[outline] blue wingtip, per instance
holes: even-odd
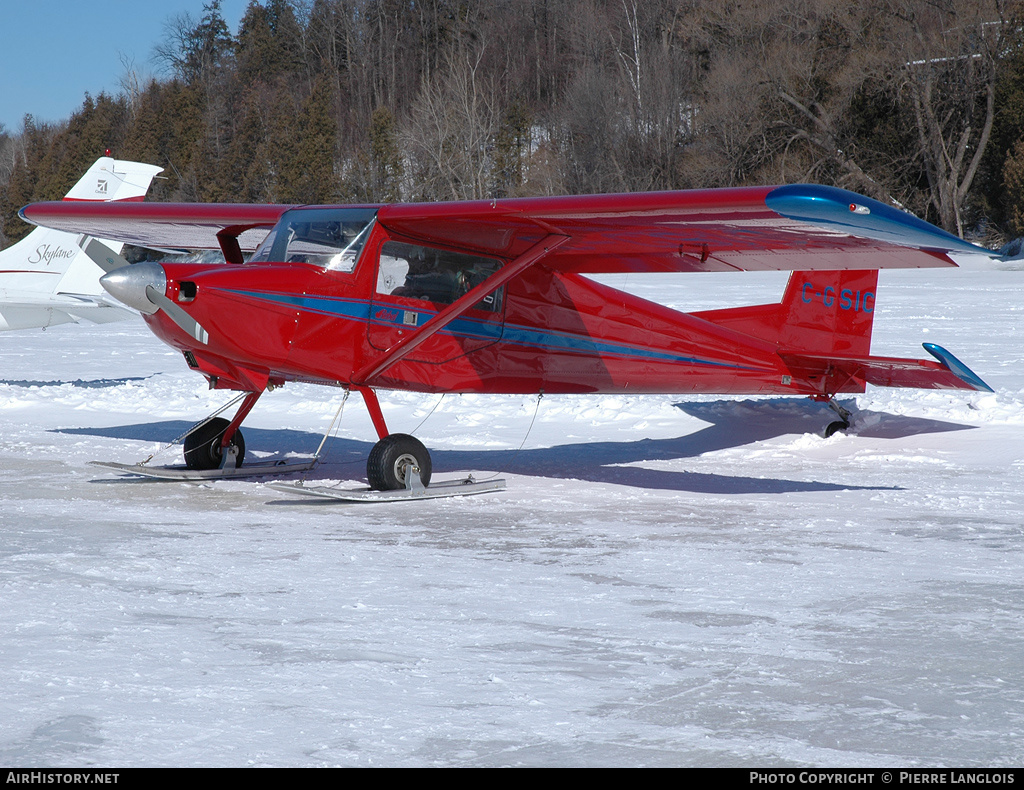
[[[942,364],[948,368],[955,375],[976,390],[980,391],[995,392],[987,384],[964,364],[952,354],[942,347],[932,343],[924,343],[923,347]]]
[[[785,217],[811,223],[853,235],[904,246],[939,251],[981,253],[994,257],[996,253],[965,241],[913,215],[883,203],[843,189],[818,185],[796,184],[776,188],[766,196],[765,202],[768,208]]]

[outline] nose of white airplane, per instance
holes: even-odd
[[[145,262],[115,269],[100,278],[99,282],[104,289],[121,302],[146,314],[154,314],[160,308],[146,294],[147,287],[151,287],[162,296],[166,289],[166,273],[158,263]]]

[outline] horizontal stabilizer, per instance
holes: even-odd
[[[934,344],[926,343],[924,348],[939,361],[919,360],[868,356],[864,357],[819,356],[785,353],[779,354],[795,376],[813,381],[826,380],[830,383],[823,390],[828,393],[861,391],[864,383],[885,387],[900,387],[924,389],[962,389],[989,392],[993,391],[984,381],[948,351]]]

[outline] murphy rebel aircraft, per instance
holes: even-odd
[[[102,273],[80,247],[75,235],[37,227],[28,236],[0,252],[0,330],[39,328],[82,320],[102,323],[130,318],[135,314],[116,302],[99,286],[98,279]],[[64,201],[140,201],[146,195],[152,180],[162,169],[148,164],[117,160],[105,155],[97,160],[67,194]],[[121,252],[122,243],[113,241],[96,242],[115,253]]]
[[[108,256],[102,285],[119,300],[141,311],[151,329],[215,387],[245,393],[235,418],[208,421],[184,440],[187,467],[240,473],[245,448],[238,427],[263,392],[290,381],[316,382],[355,390],[363,395],[379,439],[369,456],[366,473],[373,490],[424,489],[431,477],[430,454],[416,438],[388,431],[375,391],[381,389],[463,393],[701,393],[799,395],[829,402],[839,415],[828,431],[847,428],[849,416],[834,397],[864,391],[866,386],[988,390],[987,385],[947,350],[926,343],[931,360],[874,357],[869,353],[879,269],[953,266],[953,253],[988,253],[907,213],[844,190],[808,185],[422,204],[331,206],[47,203],[27,206],[21,215],[32,224],[158,248],[221,249],[225,264],[146,263],[128,267]],[[585,274],[617,272],[687,272],[791,270],[782,302],[690,313],[676,311],[596,282]]]

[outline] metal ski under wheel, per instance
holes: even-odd
[[[377,503],[466,496],[504,490],[506,486],[505,479],[495,479],[483,481],[475,481],[471,475],[466,479],[431,483],[428,487],[422,486],[417,469],[410,469],[406,479],[406,488],[380,491],[368,488],[352,489],[343,489],[326,486],[312,486],[299,483],[268,483],[268,487],[287,493],[354,503]]]
[[[311,470],[318,462],[317,458],[306,461],[291,462],[285,461],[251,463],[239,468],[231,467],[216,469],[196,470],[190,469],[183,465],[150,467],[138,464],[92,461],[92,465],[128,474],[159,480],[196,481],[205,481],[223,479],[234,479],[286,474]]]

